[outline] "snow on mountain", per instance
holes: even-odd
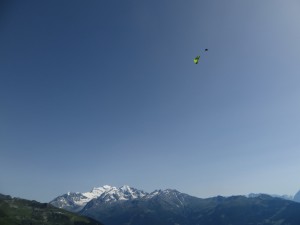
[[[144,197],[147,199],[148,199],[152,198],[156,196],[162,196],[166,197],[177,196],[177,194],[181,193],[176,190],[168,189],[165,190],[156,190],[150,193],[151,194],[146,194],[148,195]]]
[[[92,199],[96,198],[100,196],[104,193],[109,191],[115,188],[116,187],[108,186],[110,185],[105,185],[102,187],[93,188],[92,191],[83,193],[82,194],[91,200]]]
[[[149,194],[144,197],[148,199],[152,198],[157,195],[161,193],[161,190],[156,190],[154,191]]]
[[[116,208],[120,209],[120,211],[130,209],[130,210],[139,208],[140,209],[144,209],[148,207],[151,207],[145,211],[152,212],[154,208],[167,208],[169,213],[171,211],[182,212],[187,204],[191,199],[199,199],[196,197],[192,197],[186,194],[180,193],[179,191],[170,189],[162,190],[157,190],[149,194],[126,186],[124,186],[116,190],[115,194],[109,193],[106,194],[111,198],[107,199],[105,194],[102,195],[96,199],[91,200],[80,212],[80,214],[90,217],[94,218],[95,215],[99,216],[99,212],[105,211],[107,210],[112,214]],[[133,199],[135,201],[127,201]],[[118,201],[120,200],[126,200],[124,201]],[[114,210],[109,211],[114,208]]]
[[[90,201],[90,199],[85,196],[81,193],[67,192],[69,193],[60,196],[51,201],[50,204],[51,204],[56,207],[65,209],[70,211],[77,212],[81,210],[86,204],[86,203]]]
[[[70,211],[77,212],[84,208],[87,203],[94,199],[98,199],[103,202],[113,202],[123,200],[130,200],[138,198],[142,198],[149,194],[147,193],[125,185],[119,188],[107,185],[103,185],[105,186],[94,188],[89,192],[82,193],[76,192],[69,192],[56,198],[49,203],[58,208],[63,208]]]
[[[77,212],[81,210],[88,202],[100,196],[104,193],[109,191],[114,188],[110,186],[106,185],[105,186],[96,188],[94,188],[89,192],[82,193],[76,192],[69,192],[56,198],[49,203],[52,204],[52,205],[59,208],[63,208],[67,210]]]
[[[138,198],[141,198],[147,195],[148,194],[144,192],[130,187],[126,185],[123,186],[119,188],[117,188],[114,187],[110,190],[104,193],[100,196],[98,198],[106,202],[113,201],[126,200],[130,200]]]

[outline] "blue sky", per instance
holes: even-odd
[[[300,2],[295,0],[260,0],[246,1],[234,0],[186,1],[176,0],[168,1],[162,0],[142,1],[138,0],[118,1],[37,1],[2,1],[0,7],[0,193],[41,201],[49,201],[55,197],[68,191],[88,191],[93,187],[107,184],[115,186],[126,184],[149,192],[158,189],[171,188],[200,197],[243,194],[258,192],[294,195],[300,187],[299,173],[300,143],[299,133],[300,129],[300,65],[299,61],[300,45]],[[201,56],[199,65],[193,64],[193,58],[197,55]]]

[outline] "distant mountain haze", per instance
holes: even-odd
[[[299,202],[300,202],[300,189],[295,195],[293,199],[294,201]]]

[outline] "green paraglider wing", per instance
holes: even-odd
[[[197,64],[198,64],[200,57],[201,56],[198,56],[194,58],[194,63]]]

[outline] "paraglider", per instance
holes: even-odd
[[[194,58],[194,63],[197,64],[198,64],[200,57],[201,56],[198,56]]]
[[[197,64],[198,64],[200,57],[199,55],[194,58],[194,63]],[[209,50],[207,49],[203,50],[206,52]]]

